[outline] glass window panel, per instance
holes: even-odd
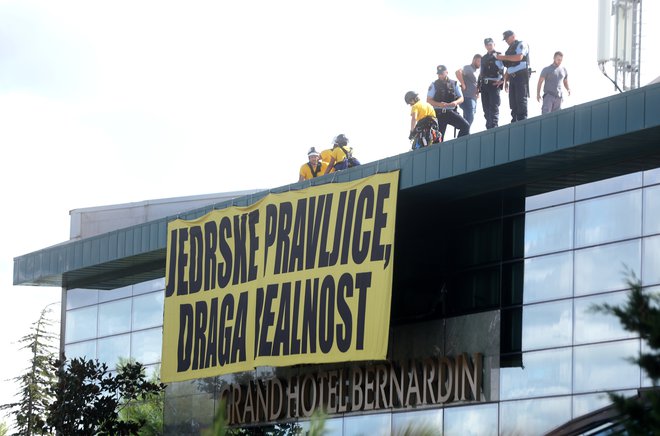
[[[573,417],[576,418],[612,404],[612,402],[609,397],[608,393],[601,393],[581,395],[577,395],[573,397]],[[630,390],[626,391],[622,391],[616,393],[626,396],[632,396],[637,394],[637,390]]]
[[[643,273],[642,278],[643,285],[654,285],[660,283],[660,268],[657,266],[660,265],[660,236],[656,236],[643,239],[643,265],[642,269]]]
[[[642,172],[637,172],[607,179],[582,185],[576,186],[575,191],[575,196],[577,200],[628,190],[640,187],[642,186]]]
[[[591,245],[641,236],[641,209],[642,200],[641,189],[623,193],[576,203],[575,208],[575,227],[576,247]]]
[[[595,305],[601,305],[605,303],[615,306],[619,306],[625,303],[628,294],[627,291],[608,293],[608,294],[582,298],[576,298],[574,302],[575,306],[575,344],[582,344],[612,340],[632,338],[636,336],[634,333],[626,331],[621,325],[618,318],[613,315],[592,310]]]
[[[609,343],[575,347],[574,352],[574,393],[582,392],[637,388],[640,383],[640,371],[639,366],[627,360],[632,357],[637,357],[640,349],[639,339]]]
[[[525,260],[523,302],[527,303],[569,297],[573,295],[573,252],[567,252],[528,259]]]
[[[500,403],[500,434],[505,435],[518,435],[543,434],[555,428],[571,419],[571,397],[559,397],[551,398],[506,402]]]
[[[444,422],[445,436],[472,435],[476,436],[487,435],[497,435],[498,410],[497,404],[486,404],[461,407],[451,407],[445,408],[445,415]]]
[[[625,272],[628,267],[639,276],[641,260],[641,244],[640,239],[575,251],[575,295],[582,295],[591,293],[613,291],[627,288]]]
[[[97,357],[99,361],[108,365],[109,369],[114,370],[120,359],[129,359],[130,355],[130,334],[125,334],[123,335],[113,336],[105,338],[99,339],[97,345]]]
[[[111,290],[99,290],[99,302],[110,301],[132,296],[132,286],[125,286],[127,287],[118,288]]]
[[[148,364],[160,362],[161,358],[162,340],[162,330],[161,328],[132,332],[131,351],[131,357],[143,364]]]
[[[391,431],[391,415],[387,413],[385,414],[366,415],[346,417],[345,416],[343,426],[343,436],[362,436],[381,435],[383,436],[390,435]]]
[[[151,327],[159,326],[163,324],[163,314],[164,292],[160,291],[161,292],[154,292],[134,297],[133,301],[132,330],[138,330]]]
[[[67,343],[72,342],[76,342],[82,340],[94,338],[97,336],[97,306],[93,306],[84,308],[66,311],[66,329],[65,340]]]
[[[641,377],[641,383],[642,387],[653,387],[654,385],[653,381],[648,375],[646,371],[640,367]],[[654,351],[649,347],[647,341],[642,339],[641,344],[641,352],[644,353],[649,353]]]
[[[98,303],[98,290],[77,288],[75,289],[70,289],[66,291],[66,309],[71,309],[90,305]]]
[[[67,359],[79,358],[83,358],[87,360],[96,358],[96,340],[92,340],[70,344],[65,345],[65,355]]]
[[[502,400],[542,396],[568,394],[571,390],[571,348],[565,348],[534,352],[523,353],[523,367],[500,368],[500,396]]]
[[[165,290],[165,277],[144,282],[133,285],[133,295],[138,295],[143,293],[147,293],[159,290]]]
[[[525,257],[529,256],[569,249],[573,247],[573,225],[574,221],[573,204],[560,206],[527,213],[525,220]]]
[[[130,298],[102,304],[99,304],[99,336],[104,336],[131,331],[131,300]]]
[[[525,201],[525,210],[528,211],[570,202],[574,202],[574,186],[533,196],[527,197]]]
[[[644,235],[647,235],[660,233],[660,185],[658,186],[651,187],[643,189],[644,201],[643,226],[643,231]]]
[[[646,186],[654,184],[660,183],[660,168],[655,168],[657,169],[654,169],[643,172],[643,177],[645,187]]]
[[[571,345],[572,341],[572,303],[570,299],[561,301],[532,305],[523,307],[522,346],[523,351],[527,350]]]
[[[442,435],[443,415],[442,409],[434,409],[432,410],[418,411],[412,412],[396,413],[392,414],[392,434],[399,435],[413,435],[417,434],[432,435]]]

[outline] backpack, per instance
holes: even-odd
[[[346,157],[346,159],[341,163],[346,162],[346,168],[350,168],[352,167],[359,166],[360,164],[359,160],[356,158],[352,156],[352,149],[351,151],[347,151],[344,147],[340,145],[341,150],[345,153]],[[343,169],[345,168],[340,168]]]

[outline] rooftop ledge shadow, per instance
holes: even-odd
[[[302,189],[320,184],[346,182],[379,173],[400,170],[399,197],[408,204],[418,205],[421,209],[430,197],[436,204],[523,185],[528,195],[660,166],[660,84],[654,84],[552,113],[455,139],[420,150],[408,152],[308,181],[286,185],[161,219],[80,240],[70,241],[14,258],[13,285],[60,286],[67,288],[88,287],[99,289],[110,289],[164,276],[167,222],[176,218],[191,219],[199,217],[214,209],[251,205],[268,194]]]

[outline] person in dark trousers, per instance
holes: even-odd
[[[460,106],[463,112],[463,116],[468,123],[472,125],[476,111],[477,104],[477,100],[479,97],[479,89],[477,85],[477,76],[476,72],[480,69],[482,56],[479,54],[474,54],[471,64],[466,65],[462,68],[457,70],[455,74],[460,84],[464,99]]]
[[[527,44],[522,41],[517,40],[514,31],[508,30],[503,33],[504,40],[509,46],[504,55],[497,55],[496,59],[502,61],[507,69],[505,77],[505,88],[509,93],[509,101],[512,117],[512,122],[520,121],[526,119],[528,114],[529,78],[529,49]]]
[[[437,71],[438,79],[429,86],[427,97],[427,102],[433,106],[435,110],[439,128],[443,138],[446,138],[445,133],[447,125],[451,125],[458,130],[458,137],[464,136],[469,134],[470,124],[458,113],[457,108],[464,100],[460,87],[457,82],[448,78],[448,72],[446,66],[442,65],[437,65]]]
[[[490,129],[498,126],[499,120],[499,107],[501,102],[500,91],[502,89],[504,80],[503,74],[504,70],[503,62],[496,59],[496,55],[502,54],[495,50],[495,45],[492,38],[485,38],[484,43],[487,53],[482,56],[480,73],[478,81],[481,95],[481,99],[484,116],[486,120],[486,129]]]

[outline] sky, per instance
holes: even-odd
[[[0,373],[6,378],[21,373],[29,362],[16,343],[45,306],[60,300],[60,288],[13,286],[13,258],[69,239],[69,210],[154,199],[252,189],[268,189],[295,182],[309,147],[329,148],[333,137],[344,132],[362,163],[409,152],[409,109],[402,96],[411,89],[423,96],[435,76],[436,65],[445,64],[451,73],[469,63],[475,53],[484,54],[483,38],[493,37],[500,52],[506,49],[501,33],[510,29],[530,46],[531,66],[538,71],[551,63],[554,51],[562,50],[572,92],[562,106],[569,107],[617,93],[597,66],[597,0],[555,0],[550,6],[531,0],[510,0],[501,6],[485,0],[450,2],[443,0],[340,0],[326,1],[292,0],[212,1],[126,0],[102,1],[0,0],[0,182],[3,188],[0,254],[0,287],[3,297]],[[658,56],[651,52],[652,41],[660,41],[660,1],[643,0],[641,59],[641,85],[660,76]],[[0,404],[10,401],[17,386],[0,379]],[[501,126],[509,121],[508,95],[502,93]],[[472,132],[483,131],[485,123],[479,102]],[[540,104],[530,98],[529,117],[540,115]],[[530,79],[534,91],[539,73]]]

